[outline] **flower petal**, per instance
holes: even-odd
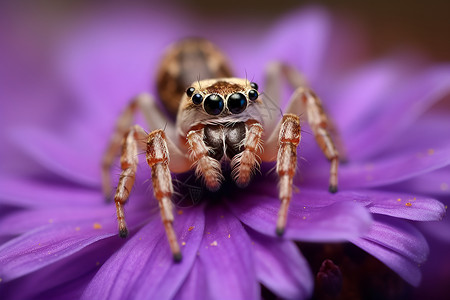
[[[191,274],[178,292],[176,299],[193,299],[189,297],[200,295],[205,299],[259,299],[259,287],[257,283],[254,267],[254,260],[251,248],[251,242],[241,223],[226,209],[220,205],[207,208],[205,232],[198,254],[196,263],[193,267]]]
[[[179,264],[174,262],[160,218],[154,218],[146,225],[102,266],[83,294],[83,299],[122,299],[126,298],[145,299],[171,299],[178,288],[184,280],[194,262],[204,229],[204,216],[203,207],[196,207],[188,209],[184,209],[182,213],[178,214],[174,222],[174,227],[182,247],[183,260]]]
[[[419,264],[425,261],[429,252],[428,244],[422,234],[412,225],[403,221],[387,217],[377,216],[368,234],[361,238],[351,240],[354,244],[368,252],[380,260],[397,273],[404,279],[411,284],[416,286],[420,283],[421,276],[419,268]]]
[[[263,235],[252,230],[247,230],[252,240],[252,247],[254,251],[256,274],[259,281],[264,285],[275,293],[279,297],[286,299],[309,299],[312,293],[313,287],[313,277],[308,264],[305,259],[301,254],[300,251],[293,242]]]
[[[374,154],[397,138],[399,133],[410,125],[433,104],[440,100],[450,92],[450,66],[443,67],[433,67],[412,79],[407,81],[396,91],[389,95],[385,101],[386,105],[382,107],[383,111],[378,113],[372,118],[366,115],[366,120],[371,120],[368,126],[359,125],[357,128],[361,128],[360,134],[355,134],[345,142],[351,158],[362,158]]]
[[[371,217],[367,210],[361,205],[350,201],[337,201],[337,195],[330,195],[328,192],[324,193],[309,193],[304,197],[301,192],[291,201],[291,206],[288,212],[288,220],[284,237],[304,241],[343,241],[364,234],[369,228],[371,221]],[[243,199],[228,202],[230,209],[241,221],[255,230],[270,236],[276,236],[275,227],[279,205],[279,200],[273,197],[248,195]],[[331,204],[323,204],[329,201],[333,196],[336,202]],[[320,207],[309,203],[320,203]]]
[[[450,164],[450,145],[448,146],[431,150],[425,149],[419,152],[398,154],[394,157],[384,157],[377,160],[362,163],[356,162],[342,165],[339,170],[339,189],[346,189],[368,187],[375,187],[400,182],[414,177],[446,166]],[[324,186],[328,181],[328,174],[326,170],[330,167],[317,161],[314,165],[303,171],[309,175],[303,178],[302,184],[309,186]]]
[[[52,224],[38,228],[28,232],[6,243],[0,247],[0,263],[2,267],[0,276],[4,281],[8,281],[39,269],[62,259],[73,254],[87,246],[95,242],[117,234],[116,220],[110,216],[107,218],[99,218],[96,223],[86,222],[69,222],[62,224]]]

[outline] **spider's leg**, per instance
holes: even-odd
[[[219,161],[209,156],[209,147],[205,144],[204,139],[204,129],[200,128],[202,129],[192,130],[188,133],[186,138],[190,153],[190,160],[194,163],[195,167],[195,172],[197,177],[203,177],[206,187],[211,191],[217,191],[220,187],[223,177],[221,170],[221,166]]]
[[[119,231],[119,235],[124,238],[128,235],[128,230],[126,225],[123,206],[127,202],[131,190],[134,184],[137,165],[138,163],[138,149],[145,150],[145,142],[148,134],[138,125],[131,127],[126,135],[122,148],[122,154],[120,158],[121,168],[122,170],[114,199],[116,207]]]
[[[146,157],[148,165],[151,167],[152,180],[154,195],[158,201],[162,219],[165,230],[174,259],[178,263],[182,258],[180,248],[173,227],[173,222],[174,218],[173,213],[173,205],[171,201],[171,197],[173,193],[173,187],[170,170],[169,169],[169,150],[166,140],[166,136],[163,130],[155,130],[148,135]]]
[[[300,143],[301,133],[300,121],[298,116],[293,114],[285,114],[281,122],[281,127],[279,133],[277,163],[276,170],[279,176],[279,197],[281,201],[281,206],[279,210],[278,215],[276,231],[278,235],[283,235],[287,220],[287,214],[292,195],[293,178],[295,174],[297,165],[297,147]]]
[[[120,151],[120,148],[122,144],[122,140],[134,121],[134,117],[138,111],[141,111],[144,117],[152,130],[157,128],[161,128],[165,127],[165,130],[169,137],[174,138],[174,126],[170,120],[166,118],[162,112],[159,109],[150,95],[146,94],[140,94],[130,102],[120,116],[116,124],[116,127],[104,154],[103,156],[101,168],[102,172],[102,188],[104,196],[109,199],[111,195],[112,188],[110,170],[114,160]]]
[[[232,176],[238,186],[243,187],[247,186],[250,181],[252,174],[257,167],[259,167],[260,161],[259,153],[262,153],[262,141],[261,137],[263,132],[263,127],[259,122],[253,121],[247,121],[246,123],[247,129],[246,136],[243,142],[244,150],[238,154],[233,157],[231,162],[232,172]]]
[[[331,119],[325,112],[320,100],[311,89],[307,87],[307,83],[301,73],[288,65],[280,63],[273,63],[269,69],[270,74],[268,76],[269,79],[273,78],[278,82],[280,77],[285,77],[289,83],[295,90],[288,104],[286,113],[291,113],[299,115],[302,111],[306,111],[307,120],[314,134],[316,141],[324,154],[331,164],[330,168],[329,191],[333,193],[337,191],[338,178],[337,173],[340,156],[345,153],[344,148],[336,128],[333,124]],[[273,147],[265,146],[270,151],[266,151],[265,155],[274,155],[273,150],[275,145],[270,145]],[[272,136],[268,138],[273,144],[275,140]],[[271,134],[276,134],[278,131],[276,127]],[[264,161],[269,157],[263,157]],[[340,151],[337,150],[338,146]]]

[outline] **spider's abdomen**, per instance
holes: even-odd
[[[165,55],[162,59],[157,74],[157,87],[159,96],[167,110],[174,116],[176,115],[181,98],[191,83],[199,80],[226,77],[232,77],[232,73],[225,55],[213,44],[205,39],[197,38],[189,38],[180,41],[174,44],[167,50]]]
[[[231,125],[223,126],[225,125],[209,125],[205,126],[204,131],[204,141],[207,146],[210,147],[209,156],[219,161],[225,156],[230,160],[237,154],[244,150],[244,145],[243,141],[246,135],[246,126],[244,122],[238,122]]]

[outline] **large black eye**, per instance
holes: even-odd
[[[211,115],[217,115],[221,113],[224,107],[224,102],[221,96],[220,96],[216,94],[212,94],[207,97],[204,102],[204,108],[207,113]]]
[[[252,91],[251,89],[248,93],[248,96],[250,100],[256,100],[258,97],[258,93],[257,91],[252,89]]]
[[[187,89],[186,92],[187,96],[190,97],[192,96],[195,90],[195,88],[191,87]]]
[[[230,112],[234,114],[238,114],[242,112],[246,109],[247,105],[247,100],[245,96],[241,93],[235,93],[231,95],[230,95],[227,101],[227,105]]]
[[[192,100],[194,104],[198,104],[202,103],[203,98],[201,94],[196,94],[192,96]]]
[[[251,82],[250,85],[253,89],[258,90],[258,86],[255,82]]]

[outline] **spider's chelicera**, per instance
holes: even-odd
[[[281,202],[276,227],[277,235],[283,235],[286,226],[288,206],[292,197],[292,187],[297,165],[297,147],[300,143],[301,131],[299,116],[301,112],[306,111],[306,115],[317,142],[324,154],[331,162],[329,191],[337,192],[338,151],[331,137],[331,132],[335,132],[328,117],[324,112],[320,100],[305,84],[300,73],[285,64],[274,63],[268,68],[265,93],[280,101],[276,94],[281,85],[280,78],[285,77],[295,90],[286,109],[279,119],[265,113],[266,104],[258,91],[258,85],[245,79],[232,77],[226,58],[211,42],[203,39],[186,39],[172,45],[163,59],[158,74],[158,93],[167,110],[177,117],[175,121],[167,119],[157,106],[153,98],[147,94],[138,95],[126,108],[118,120],[116,129],[104,156],[102,168],[103,188],[106,197],[111,194],[110,168],[117,153],[122,149],[120,160],[122,170],[114,197],[120,236],[125,238],[128,234],[123,207],[133,186],[138,162],[138,152],[145,151],[148,164],[151,168],[154,196],[158,200],[163,223],[175,261],[181,261],[181,251],[172,224],[174,219],[172,197],[174,191],[170,172],[183,173],[195,168],[196,176],[202,178],[204,186],[211,191],[218,191],[224,178],[221,165],[228,164],[231,168],[231,177],[239,187],[246,187],[261,161],[276,161],[276,168],[279,178],[279,197]],[[140,125],[132,125],[136,111],[141,111],[152,131],[148,134]],[[209,79],[197,80],[198,77]]]

